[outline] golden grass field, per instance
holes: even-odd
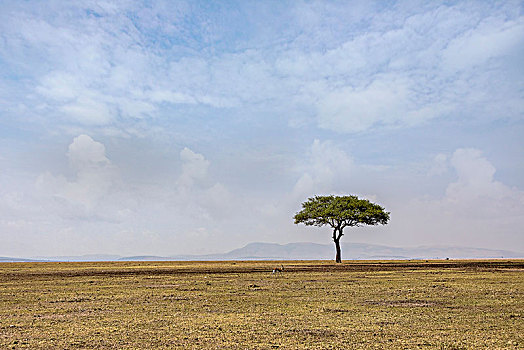
[[[337,349],[524,349],[524,260],[452,261],[349,261],[339,264],[318,261],[254,262],[114,262],[92,263],[0,263],[0,349]],[[285,268],[283,274],[273,275],[271,270],[282,263]]]

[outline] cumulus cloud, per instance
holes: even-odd
[[[97,214],[96,208],[105,198],[111,191],[118,181],[118,177],[115,168],[106,156],[105,147],[102,143],[97,142],[87,135],[80,135],[73,140],[68,149],[67,155],[70,165],[74,172],[74,177],[71,181],[62,175],[55,176],[48,172],[39,176],[36,182],[37,188],[44,192],[50,193],[55,199],[67,201],[73,208],[79,208],[84,216],[89,216]]]
[[[212,178],[208,170],[210,163],[203,154],[197,153],[186,147],[181,150],[178,159],[172,160],[178,164],[180,171],[161,181],[134,182],[122,177],[122,169],[109,156],[104,144],[84,134],[74,137],[65,153],[70,169],[59,174],[48,171],[40,174],[32,184],[20,185],[20,192],[12,188],[4,193],[0,192],[0,229],[16,234],[16,238],[2,239],[5,244],[3,248],[26,256],[31,253],[42,254],[77,254],[107,252],[126,254],[169,254],[193,252],[209,252],[227,244],[223,239],[223,235],[234,221],[239,228],[238,213],[249,214],[248,206],[242,206],[242,199],[235,196],[224,185]],[[45,243],[46,237],[54,236],[53,243]],[[25,241],[23,248],[16,240]]]
[[[207,174],[209,165],[209,161],[205,159],[202,154],[196,153],[189,149],[190,148],[185,147],[180,153],[180,158],[182,162],[182,172],[180,176],[177,181],[178,185],[184,187],[190,187],[197,181],[204,180]]]
[[[474,149],[458,149],[454,153],[450,161],[458,176],[457,181],[452,183],[447,187],[444,201],[461,208],[459,212],[486,220],[488,217],[494,221],[499,221],[509,217],[519,217],[524,220],[524,192],[515,188],[511,188],[494,179],[496,169],[482,154],[480,150]]]
[[[171,208],[172,213],[166,215],[166,219],[184,215],[189,222],[194,219],[200,222],[215,219],[228,211],[230,194],[225,186],[208,178],[208,170],[210,163],[202,154],[197,153],[186,147],[180,151],[181,172],[171,184],[161,184],[149,185],[124,183],[121,178],[120,169],[107,158],[105,146],[86,135],[79,135],[69,146],[66,154],[74,176],[70,180],[63,174],[54,175],[49,172],[42,174],[37,178],[36,185],[41,193],[63,208],[63,213],[56,213],[66,217],[75,216],[91,220],[125,221],[140,213],[148,213],[147,205],[158,211],[157,204],[161,203],[167,208]]]
[[[94,141],[89,135],[81,135],[73,139],[73,142],[69,145],[67,155],[71,164],[75,169],[80,170],[87,168],[98,168],[110,164],[110,162],[105,153],[105,147],[102,143]]]
[[[496,196],[505,195],[505,191],[501,191],[504,187],[501,183],[494,181],[493,177],[495,173],[495,168],[487,159],[482,156],[482,152],[477,149],[470,148],[468,149],[457,149],[453,154],[450,161],[457,174],[458,178],[457,182],[450,184],[447,190],[448,197],[454,197],[462,193],[466,196],[471,196],[475,197],[485,195]]]
[[[449,185],[446,190],[446,194],[444,201],[448,203],[455,203],[469,209],[471,213],[476,213],[474,216],[488,218],[484,216],[488,214],[490,218],[500,220],[506,217],[515,215],[523,217],[524,201],[524,192],[516,188],[512,188],[495,179],[496,168],[482,155],[480,150],[472,148],[465,149],[457,149],[451,157],[450,162],[457,175],[457,180]]]
[[[318,193],[325,193],[333,191],[340,191],[340,187],[347,183],[351,175],[352,166],[353,161],[348,155],[331,141],[322,141],[315,139],[308,152],[308,153],[302,174],[294,186],[293,192],[296,197],[301,197]]]
[[[438,199],[424,198],[415,198],[404,207],[398,202],[394,207],[395,220],[391,222],[394,233],[402,236],[402,243],[406,244],[411,238],[413,246],[422,241],[435,243],[444,242],[448,244],[456,244],[487,247],[494,246],[500,241],[511,242],[516,250],[522,249],[521,231],[524,226],[524,192],[517,188],[512,188],[495,179],[496,170],[492,163],[482,155],[481,150],[470,148],[457,149],[449,158],[448,166],[454,171],[456,178],[448,184],[442,197]],[[438,160],[444,162],[444,156],[440,156]]]

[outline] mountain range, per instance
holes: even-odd
[[[28,259],[18,258],[0,257],[0,262],[45,261],[163,261],[220,260],[329,260],[334,259],[335,251],[334,246],[330,244],[321,244],[305,242],[282,244],[257,242],[248,244],[241,248],[235,249],[225,253],[198,255],[153,256],[149,255],[139,256],[102,255],[93,254],[77,256],[41,256]],[[342,243],[342,258],[347,260],[410,259],[476,259],[499,258],[524,258],[524,253],[502,250],[452,246],[425,246],[405,248],[359,243]]]

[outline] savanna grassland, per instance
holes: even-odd
[[[524,261],[350,261],[340,264],[315,261],[283,262],[285,269],[281,274],[271,274],[271,269],[282,262],[115,262],[91,263],[0,263],[0,349],[169,349],[449,349],[524,349]]]

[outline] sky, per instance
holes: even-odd
[[[130,1],[5,1],[0,2],[0,255],[20,257],[95,254],[146,255],[205,254],[228,251],[252,242],[311,242],[331,244],[330,229],[294,225],[293,216],[308,197],[325,194],[354,194],[384,206],[392,214],[389,225],[346,229],[343,241],[410,247],[428,245],[452,245],[524,251],[524,3],[520,1]]]

